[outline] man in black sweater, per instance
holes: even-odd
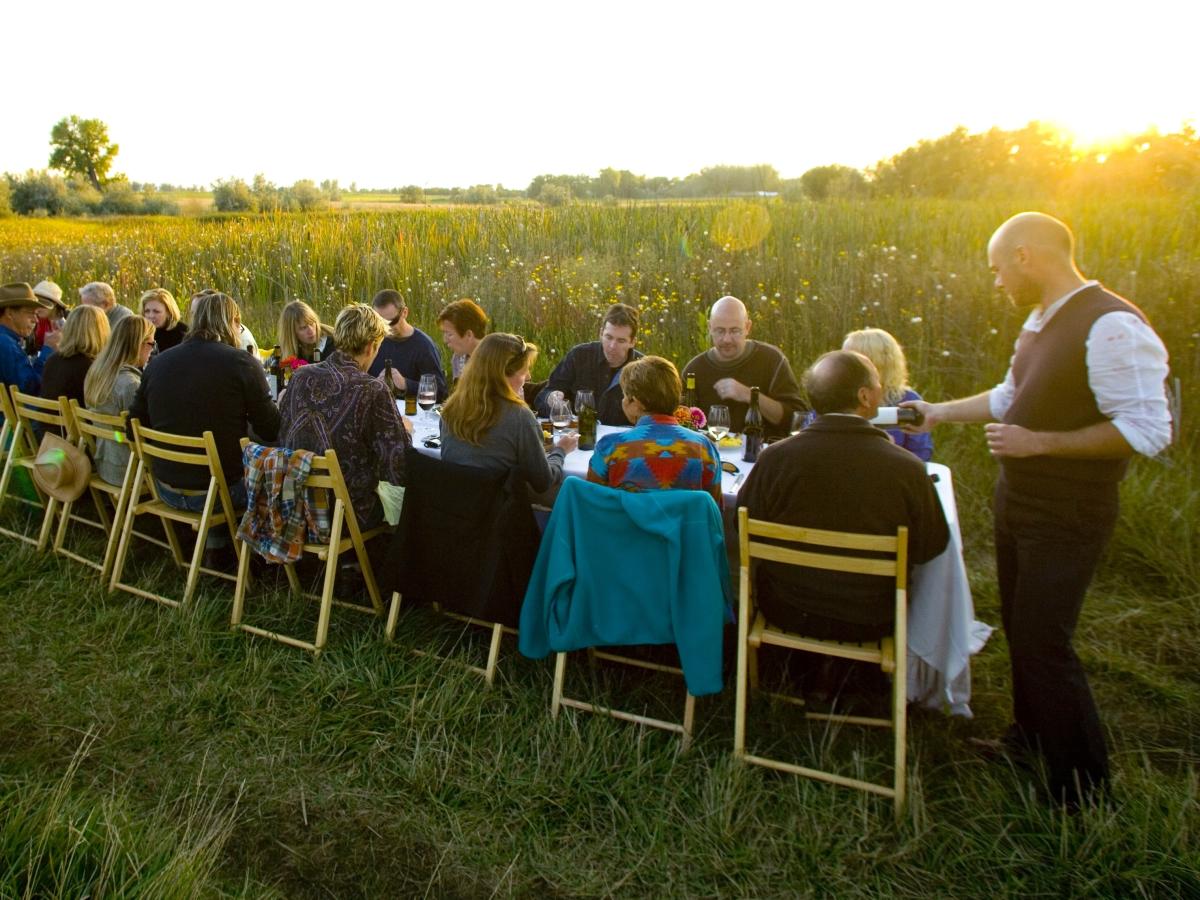
[[[644,355],[635,348],[638,325],[638,310],[618,302],[609,307],[601,324],[599,340],[574,346],[556,366],[543,389],[538,393],[535,403],[539,415],[548,416],[552,393],[557,392],[574,404],[576,392],[587,390],[592,392],[600,424],[625,426],[629,424],[621,404],[623,395],[619,383],[620,373],[626,364]]]
[[[818,417],[805,431],[765,448],[739,493],[738,506],[746,506],[751,517],[789,525],[868,534],[894,535],[900,525],[909,528],[908,558],[910,565],[926,562],[943,551],[949,539],[948,526],[935,489],[921,461],[892,442],[886,432],[869,424],[884,396],[879,375],[869,360],[856,352],[838,350],[821,356],[805,375],[805,386]],[[895,606],[894,583],[876,576],[828,571],[760,561],[756,585],[757,605],[773,625],[820,638],[854,641],[874,640],[892,632]]]

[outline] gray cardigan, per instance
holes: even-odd
[[[123,482],[130,453],[128,444],[105,439],[98,439],[94,463],[96,472],[105,482],[120,486]],[[141,381],[142,373],[137,367],[126,364],[121,367],[116,378],[111,396],[105,401],[91,408],[96,412],[111,415],[116,415],[130,408]]]
[[[441,459],[455,464],[475,467],[494,472],[506,472],[515,467],[522,473],[533,492],[540,493],[562,482],[564,453],[557,447],[548,451],[544,450],[541,427],[532,412],[526,406],[508,403],[496,424],[486,432],[480,445],[473,445],[455,436],[449,429],[443,419],[439,425],[442,444]]]

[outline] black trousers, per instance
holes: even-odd
[[[1087,497],[1058,498],[1010,489],[1001,475],[995,495],[995,539],[1002,620],[1010,647],[1014,717],[1019,737],[1042,752],[1048,764],[1051,791],[1056,799],[1072,802],[1107,781],[1109,771],[1106,745],[1100,720],[1083,668],[1071,642],[1087,589],[1117,517],[1117,485],[1097,485]]]

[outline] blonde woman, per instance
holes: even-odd
[[[563,435],[552,450],[544,450],[541,426],[523,400],[522,390],[537,355],[537,347],[512,334],[496,333],[485,336],[478,344],[465,367],[457,387],[443,406],[440,424],[443,460],[496,472],[519,468],[533,492],[541,493],[562,481],[564,456],[578,446],[578,435]]]
[[[142,293],[139,303],[141,315],[155,326],[155,342],[160,353],[172,348],[182,342],[188,331],[187,325],[183,322],[179,308],[173,295],[163,288],[154,288]]]
[[[904,401],[923,399],[909,386],[907,364],[902,347],[890,333],[878,328],[868,328],[851,332],[845,336],[842,349],[858,352],[870,359],[878,371],[884,392],[884,406],[895,406]],[[932,438],[930,433],[912,434],[896,429],[886,429],[896,445],[908,450],[924,461],[930,461],[933,447]]]
[[[109,339],[110,327],[108,319],[102,310],[92,306],[81,306],[71,311],[62,330],[57,350],[46,360],[39,396],[49,399],[64,397],[76,399],[80,403],[84,403],[84,381],[89,369]]]
[[[295,357],[311,363],[326,359],[338,348],[333,329],[321,323],[315,311],[304,301],[296,300],[285,305],[279,317],[278,330],[278,339],[283,358]]]
[[[84,399],[87,409],[114,416],[130,408],[142,379],[142,372],[155,345],[155,326],[145,318],[130,315],[118,323],[109,340],[89,370],[84,385]],[[120,485],[124,477],[129,455],[128,443],[102,439],[98,443],[94,463],[97,474],[110,484]]]
[[[362,528],[370,528],[383,523],[383,508],[375,490],[380,481],[404,484],[404,453],[411,440],[388,387],[367,372],[388,330],[387,324],[371,306],[356,303],[341,310],[333,328],[338,349],[318,364],[298,368],[280,402],[280,445],[292,449],[306,449],[321,455],[331,448],[337,453],[357,520]]]

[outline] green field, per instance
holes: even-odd
[[[732,691],[700,704],[696,746],[682,757],[671,738],[598,718],[548,718],[550,667],[503,649],[500,684],[489,693],[459,671],[405,651],[447,631],[421,610],[404,617],[397,646],[384,646],[381,623],[338,614],[321,660],[228,632],[229,591],[208,584],[191,610],[173,612],[100,591],[91,575],[63,559],[39,558],[5,539],[0,589],[10,624],[0,635],[0,895],[563,896],[1200,896],[1198,788],[1200,580],[1196,415],[1200,369],[1200,209],[1183,201],[1107,198],[1045,207],[1077,227],[1081,269],[1143,306],[1168,346],[1182,412],[1175,445],[1161,459],[1136,461],[1122,490],[1123,517],[1076,634],[1113,745],[1113,803],[1069,818],[1033,800],[1027,775],[973,758],[963,739],[996,734],[1008,721],[1007,654],[1000,632],[974,661],[973,721],[912,714],[913,803],[899,826],[884,801],[738,766],[731,760]],[[889,328],[907,348],[914,387],[933,400],[979,391],[1001,378],[1021,319],[993,290],[983,251],[992,228],[1023,205],[997,202],[875,202],[815,204],[764,203],[418,209],[277,216],[0,222],[0,270],[4,281],[54,278],[69,292],[91,279],[111,281],[126,304],[157,284],[182,297],[209,286],[234,294],[261,344],[270,344],[279,307],[299,296],[331,321],[340,306],[393,286],[407,294],[416,325],[433,332],[437,308],[461,296],[477,298],[500,329],[518,332],[544,348],[534,376],[542,377],[570,345],[593,337],[603,308],[619,299],[642,309],[641,348],[683,362],[704,345],[704,309],[730,292],[750,306],[755,336],[783,346],[797,371],[855,327]],[[988,504],[995,472],[977,428],[939,430],[934,457],[953,468],[978,618],[998,624]],[[812,746],[874,773],[886,757],[886,739],[813,731],[787,710],[762,737],[801,752]],[[281,617],[310,622],[314,612],[282,603]],[[148,562],[141,577],[182,581]],[[668,684],[636,690],[673,702]]]

